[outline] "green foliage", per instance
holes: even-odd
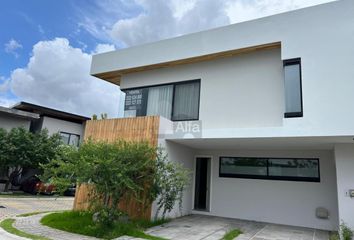
[[[14,219],[5,219],[0,223],[0,227],[4,229],[6,231],[12,234],[22,237],[34,240],[49,240],[48,238],[40,236],[29,234],[19,230],[12,226],[15,221]]]
[[[353,232],[343,221],[340,226],[341,239],[344,240],[352,240],[353,238]]]
[[[6,185],[5,189],[6,191],[10,181],[20,175],[23,168],[38,168],[40,164],[49,162],[55,156],[61,143],[59,134],[56,134],[49,136],[47,130],[43,130],[37,133],[32,133],[23,128],[13,128],[8,132],[3,129],[0,129],[0,168],[9,173],[8,178],[9,181]]]
[[[125,194],[129,194],[133,197],[139,200],[145,184],[153,181],[155,168],[154,157],[156,153],[155,149],[146,143],[135,143],[123,141],[118,141],[113,143],[101,142],[94,142],[89,140],[83,144],[77,149],[70,147],[62,147],[61,152],[54,160],[47,164],[42,165],[44,173],[40,179],[47,180],[56,185],[59,191],[63,191],[71,183],[86,183],[95,185],[95,192],[92,196],[95,200],[91,206],[102,211],[102,216],[105,216],[106,209],[109,208],[111,213],[115,215],[115,210],[121,199]]]
[[[225,234],[222,239],[223,240],[232,240],[236,238],[236,237],[242,233],[239,229],[233,229],[231,230],[226,233]]]
[[[340,240],[340,238],[338,232],[332,232],[330,235],[329,240]]]
[[[165,218],[166,213],[172,211],[176,203],[178,203],[180,211],[182,211],[183,192],[186,186],[188,185],[190,172],[181,165],[181,164],[174,162],[168,160],[168,157],[161,148],[158,151],[156,161],[156,169],[153,188],[154,191],[151,192],[153,201],[155,198],[157,201],[157,210],[155,216],[156,220],[161,210],[162,212],[162,218]]]
[[[100,119],[105,120],[103,119],[108,119],[108,114],[106,113],[101,113],[100,115]],[[92,116],[92,120],[98,120],[99,119],[97,115],[98,114],[93,114]]]
[[[43,217],[41,221],[42,224],[50,227],[74,233],[100,238],[109,239],[113,239],[125,235],[146,239],[157,240],[163,240],[163,238],[156,237],[145,234],[143,231],[145,228],[155,226],[164,223],[163,221],[156,222],[146,221],[132,221],[124,223],[120,222],[109,226],[99,225],[96,224],[92,221],[93,217],[92,218],[93,213],[89,212],[69,211],[68,212],[56,213],[50,214]]]
[[[61,151],[51,162],[41,165],[45,173],[40,177],[44,181],[48,181],[55,185],[59,191],[64,191],[68,185],[76,183],[79,184],[85,183],[94,185],[95,192],[90,196],[93,200],[91,205],[92,209],[98,211],[99,222],[109,225],[123,215],[116,209],[123,196],[127,195],[143,203],[147,206],[157,199],[158,207],[157,215],[161,211],[164,219],[166,213],[171,212],[177,201],[181,209],[183,195],[183,191],[189,180],[189,172],[183,168],[180,164],[168,161],[167,156],[162,149],[157,149],[144,142],[139,143],[120,140],[112,143],[104,142],[94,142],[90,140],[81,145],[79,149],[68,146],[62,146]]]

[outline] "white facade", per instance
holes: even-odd
[[[343,0],[211,30],[113,52],[100,54],[93,57],[91,72],[94,75],[143,67],[221,52],[272,43],[280,42],[280,48],[256,51],[239,55],[195,63],[146,70],[122,75],[120,84],[122,89],[178,82],[200,78],[200,93],[199,118],[202,128],[201,135],[196,137],[173,134],[171,122],[165,119],[161,120],[161,132],[168,133],[160,140],[160,144],[166,148],[171,160],[181,162],[195,174],[194,163],[197,156],[211,156],[210,209],[205,214],[254,220],[333,230],[338,228],[340,221],[344,221],[354,229],[354,198],[349,197],[349,190],[354,188],[354,111],[350,105],[354,100],[354,4],[353,0]],[[220,178],[219,174],[219,156],[256,157],[290,157],[319,158],[320,166],[320,182],[308,182],[229,178]],[[283,60],[301,57],[303,117],[291,118],[284,118],[285,101]],[[193,175],[190,186],[185,193],[183,214],[193,213]],[[317,207],[325,207],[329,212],[329,219],[319,219],[314,215]]]
[[[2,128],[8,131],[9,131],[13,128],[20,127],[22,127],[28,130],[29,130],[31,121],[31,119],[27,119],[21,118],[14,116],[2,115],[1,113],[0,118],[0,128]]]
[[[44,116],[43,119],[42,125],[42,129],[47,129],[49,134],[52,134],[62,132],[79,135],[81,140],[83,138],[84,132],[85,124],[81,124],[73,122],[63,120]]]

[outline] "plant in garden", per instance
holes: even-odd
[[[155,168],[154,159],[155,149],[146,143],[135,143],[123,141],[117,141],[113,143],[102,142],[94,142],[90,140],[81,145],[79,149],[71,148],[62,148],[62,152],[51,162],[42,166],[44,173],[41,178],[49,181],[58,187],[59,191],[63,191],[68,184],[77,182],[79,185],[83,183],[91,184],[95,187],[91,196],[93,200],[91,207],[98,212],[98,221],[107,224],[112,222],[123,214],[116,210],[119,203],[123,197],[128,195],[136,199],[140,200],[145,185],[153,180]]]
[[[153,187],[154,191],[151,192],[153,200],[157,199],[157,210],[155,214],[155,219],[157,219],[162,210],[162,217],[164,220],[166,213],[173,211],[172,210],[177,202],[179,207],[180,213],[182,210],[183,192],[189,181],[189,171],[180,164],[176,162],[169,161],[167,154],[159,147],[156,160],[156,169]]]
[[[160,148],[159,150],[145,142],[129,142],[121,140],[112,143],[88,140],[77,149],[70,147],[62,147],[60,153],[49,163],[42,165],[44,173],[41,177],[44,181],[49,181],[55,185],[59,191],[64,191],[67,186],[73,183],[81,184],[85,183],[91,185],[93,190],[90,196],[92,200],[91,207],[95,212],[94,217],[100,223],[107,225],[111,224],[116,220],[125,215],[116,208],[124,197],[132,198],[146,206],[150,205],[157,197],[158,201],[158,211],[162,210],[163,218],[167,212],[170,212],[177,201],[181,204],[183,195],[183,191],[188,181],[188,173],[181,165],[168,161],[167,157]]]
[[[341,239],[344,240],[352,240],[353,238],[353,231],[342,221],[341,225],[340,226]]]
[[[8,133],[5,129],[0,129],[0,167],[7,175],[7,181],[5,185],[5,191],[7,191],[10,183],[16,184],[16,180],[21,175],[23,168],[30,168],[34,169],[39,167],[39,164],[49,162],[57,154],[58,148],[61,143],[60,136],[56,134],[49,136],[47,130],[43,130],[37,133],[32,133],[23,128],[13,128]]]

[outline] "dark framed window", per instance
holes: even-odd
[[[160,85],[149,86],[141,88],[126,89],[122,90],[126,93],[125,106],[125,117],[148,116],[158,115],[174,121],[199,120],[199,109],[200,87],[200,80],[192,80],[190,81],[186,81]]]
[[[64,144],[70,145],[78,147],[80,142],[80,135],[64,132],[60,132],[61,139]]]
[[[294,117],[302,117],[303,115],[302,89],[301,65],[301,58],[294,58],[296,59],[291,59],[283,61],[284,73],[285,99],[285,111],[284,116],[285,118]]]
[[[320,182],[319,158],[267,158],[245,157],[220,157],[219,168],[219,177],[244,178],[259,179],[282,180],[297,181]]]

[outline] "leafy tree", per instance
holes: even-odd
[[[61,143],[60,136],[56,134],[49,136],[47,130],[43,130],[38,133],[32,133],[23,128],[14,128],[7,132],[4,129],[0,130],[0,141],[1,145],[0,150],[1,155],[0,162],[0,168],[4,170],[7,174],[7,181],[5,185],[5,191],[8,191],[9,184],[20,176],[24,168],[38,168],[40,163],[45,163],[50,161],[56,154],[58,147]]]
[[[169,161],[167,154],[164,153],[163,149],[159,148],[156,160],[156,170],[153,188],[155,189],[151,193],[153,197],[151,198],[157,201],[157,210],[155,214],[155,219],[157,219],[159,215],[160,211],[162,211],[162,217],[164,220],[166,213],[173,211],[172,210],[177,202],[181,213],[182,209],[183,193],[186,186],[188,185],[190,172],[180,164],[175,162]]]
[[[129,196],[141,202],[151,204],[157,197],[159,205],[159,212],[162,208],[163,215],[172,210],[177,200],[181,204],[183,190],[188,181],[188,173],[182,166],[168,161],[166,156],[161,149],[157,149],[144,142],[129,142],[121,140],[113,143],[104,142],[100,141],[96,142],[89,140],[83,144],[77,149],[65,146],[61,148],[61,153],[52,161],[47,164],[42,165],[44,172],[41,178],[45,181],[50,180],[60,191],[64,191],[67,186],[72,183],[85,183],[94,185],[94,194],[90,195],[93,200],[91,206],[94,210],[98,210],[101,217],[101,221],[108,225],[114,221],[120,213],[116,211],[117,206],[124,196]]]

